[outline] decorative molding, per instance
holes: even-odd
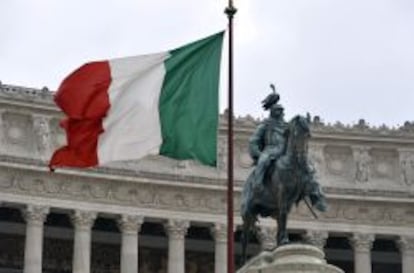
[[[190,225],[189,221],[169,219],[164,225],[167,234],[170,239],[179,240],[184,240],[185,236]]]

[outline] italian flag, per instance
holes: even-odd
[[[86,63],[64,79],[55,95],[55,102],[67,116],[60,124],[66,132],[67,145],[55,151],[49,163],[51,169],[64,166],[73,167],[85,167],[98,166],[112,161],[139,159],[149,154],[159,154],[178,159],[194,159],[211,166],[216,166],[218,115],[218,94],[221,52],[224,31],[167,52]]]

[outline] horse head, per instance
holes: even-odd
[[[309,120],[302,116],[298,115],[293,117],[289,123],[288,127],[289,133],[289,138],[288,143],[287,152],[296,156],[299,158],[306,158],[308,149],[308,142],[311,136]]]

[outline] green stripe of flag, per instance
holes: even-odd
[[[165,63],[166,73],[159,101],[159,108],[163,143],[160,149],[160,154],[179,159],[196,159],[203,163],[212,166],[216,166],[218,118],[218,97],[221,51],[224,31],[174,50],[170,52],[171,55]]]

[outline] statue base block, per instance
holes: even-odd
[[[276,248],[273,252],[265,251],[248,261],[242,268],[237,271],[237,273],[344,273],[343,270],[335,266],[328,264],[325,259],[325,254],[318,248],[312,245],[300,244],[289,244]]]

